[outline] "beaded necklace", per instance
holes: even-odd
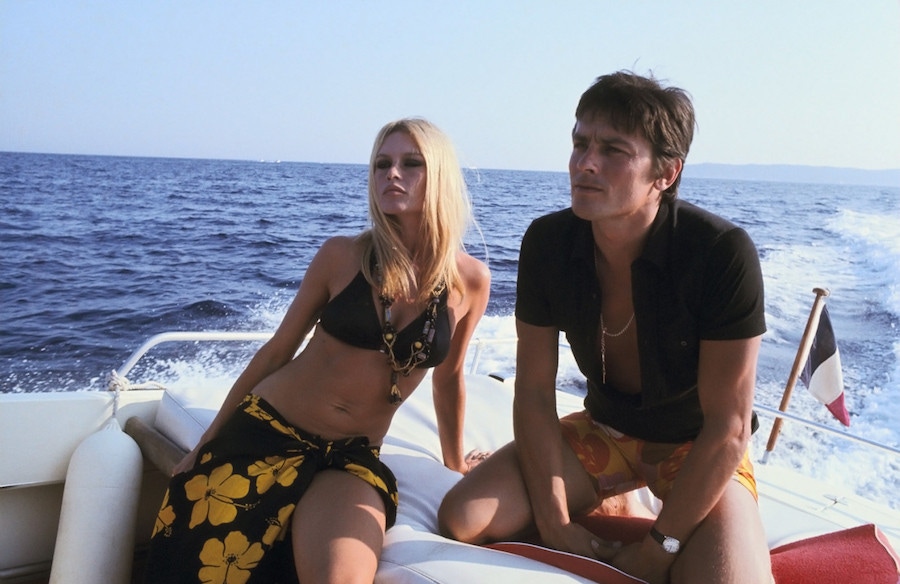
[[[398,406],[403,400],[398,384],[400,375],[406,376],[421,363],[427,360],[431,352],[435,333],[437,309],[440,299],[445,287],[441,285],[432,292],[431,298],[425,310],[425,321],[421,335],[410,344],[410,356],[402,363],[395,356],[394,347],[397,337],[396,331],[391,321],[391,309],[394,299],[383,294],[378,295],[384,310],[384,322],[383,329],[384,351],[388,356],[388,363],[391,368],[391,385],[388,400],[391,405]]]

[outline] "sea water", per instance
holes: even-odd
[[[107,373],[116,368],[150,335],[169,330],[274,330],[295,293],[310,259],[324,239],[335,234],[354,234],[367,227],[366,166],[352,165],[76,156],[0,153],[0,392],[99,390],[105,387]],[[679,196],[724,216],[747,230],[759,249],[765,281],[767,326],[758,369],[757,402],[777,408],[818,286],[831,290],[827,302],[840,352],[852,433],[895,446],[900,445],[900,234],[900,189],[888,187],[685,179]],[[566,173],[489,170],[465,170],[479,228],[471,230],[466,241],[469,252],[488,263],[492,273],[491,299],[475,338],[514,338],[515,278],[520,237],[533,218],[569,205],[568,179]],[[900,484],[900,459],[888,454],[870,455],[851,443],[787,422],[769,462],[793,467],[899,507],[894,495]],[[192,345],[155,349],[131,375],[132,380],[215,385],[230,384],[259,344],[206,348]],[[482,355],[481,369],[505,376],[514,374],[514,342],[493,346]],[[841,425],[798,384],[789,411],[837,428]],[[571,360],[564,360],[558,384],[569,392],[584,392],[584,382]],[[765,416],[752,446],[762,452],[772,420]]]

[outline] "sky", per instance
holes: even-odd
[[[330,1],[159,1],[0,0],[0,151],[320,162],[367,163],[373,138],[383,124],[399,117],[422,116],[437,124],[452,138],[464,167],[565,171],[577,99],[597,76],[622,69],[648,74],[687,90],[693,97],[699,125],[687,163],[811,165],[867,169],[900,168],[900,0],[631,1],[584,0]]]

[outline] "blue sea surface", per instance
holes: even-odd
[[[274,330],[292,298],[315,251],[328,236],[357,233],[367,227],[366,165],[352,165],[110,157],[0,153],[0,392],[66,391],[104,388],[106,375],[150,335],[169,330]],[[758,373],[758,402],[777,406],[818,286],[830,289],[828,304],[840,351],[853,432],[897,446],[900,442],[897,420],[900,383],[900,189],[887,187],[783,183],[685,178],[680,196],[744,226],[759,248],[766,286],[767,324]],[[488,262],[493,275],[489,309],[477,336],[511,335],[519,238],[533,218],[569,205],[568,177],[565,173],[489,170],[465,171],[480,230],[473,229],[466,240],[470,253]],[[829,472],[857,475],[857,490],[900,487],[898,460],[859,461],[851,450]],[[815,465],[840,446],[827,439],[785,429],[780,449],[801,455],[794,466]],[[198,356],[194,348],[182,348],[152,357],[146,371],[162,378],[176,376],[188,358]],[[230,377],[240,371],[248,355],[202,354],[206,373]],[[790,410],[829,424],[837,424],[823,407],[798,388]],[[578,391],[581,376],[574,370],[562,372],[560,384]],[[497,358],[511,371],[515,348],[511,346]],[[876,474],[892,475],[886,484]]]

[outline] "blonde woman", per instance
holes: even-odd
[[[240,582],[373,582],[385,532],[394,522],[398,499],[396,480],[379,458],[379,448],[397,410],[433,367],[433,393],[445,466],[464,473],[482,457],[463,454],[462,434],[465,398],[463,362],[469,340],[487,305],[490,282],[488,267],[463,251],[462,239],[471,219],[470,203],[451,142],[438,128],[423,119],[405,119],[387,124],[377,135],[370,160],[368,197],[371,228],[356,237],[337,236],[326,240],[311,262],[297,294],[273,338],[262,347],[236,381],[221,410],[197,446],[176,468],[153,535],[146,582],[229,582],[237,574]],[[296,352],[311,329],[315,332],[301,353]]]

